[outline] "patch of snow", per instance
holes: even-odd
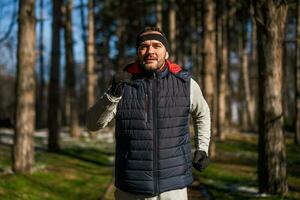
[[[14,135],[12,134],[14,134],[14,130],[13,129],[5,128],[1,128],[0,130],[0,134]]]
[[[240,192],[244,192],[248,193],[257,194],[258,193],[258,189],[256,187],[242,186],[236,186],[236,190]]]
[[[13,137],[8,137],[10,136],[2,137],[4,136],[0,137],[0,143],[10,145],[14,144],[13,143]]]
[[[8,168],[3,169],[5,170],[0,171],[0,175],[4,175],[13,174],[13,172],[11,168],[10,167]]]

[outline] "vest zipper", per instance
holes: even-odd
[[[144,99],[145,103],[145,109],[144,107],[145,113],[145,119],[147,123],[148,121],[148,116],[149,106],[148,95],[146,92],[145,97],[145,101]]]
[[[153,165],[154,173],[154,190],[155,194],[157,194],[159,193],[158,180],[158,152],[158,145],[157,126],[157,84],[158,86],[157,81],[158,81],[155,71],[153,74],[154,79],[153,80],[153,96],[152,94],[153,100],[153,107],[152,105],[153,113],[153,139],[154,137],[153,144],[153,149],[154,167]]]

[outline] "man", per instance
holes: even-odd
[[[87,119],[87,126],[90,131],[96,131],[106,126],[109,121],[116,116],[115,133],[116,142],[115,173],[116,199],[129,200],[143,199],[148,200],[187,200],[187,186],[192,183],[192,165],[199,171],[203,170],[208,164],[208,159],[207,155],[210,138],[210,115],[208,106],[197,83],[193,80],[188,72],[183,70],[180,66],[168,60],[170,51],[167,39],[159,29],[154,27],[147,27],[136,37],[137,61],[125,67],[124,72],[116,74],[112,80],[112,84],[108,92],[89,109]],[[189,113],[192,114],[195,132],[195,151],[193,163],[191,157],[191,146],[189,134]]]

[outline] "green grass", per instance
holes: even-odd
[[[11,152],[10,148],[6,146],[0,145],[0,174],[4,169],[5,171],[5,167],[7,167],[11,165]]]
[[[25,175],[0,175],[0,199],[9,200],[34,200],[47,199],[51,200],[80,199],[99,199],[104,193],[108,184],[112,179],[112,166],[111,159],[114,155],[113,149],[113,145],[95,140],[91,142],[69,142],[64,144],[63,149],[60,153],[36,152],[35,172]],[[283,199],[287,200],[300,199],[300,148],[292,143],[292,138],[287,138],[287,162],[288,182],[290,190],[288,195],[284,197],[273,195],[267,195],[266,197],[258,196],[256,192],[246,191],[241,187],[253,188],[257,190],[258,185],[257,178],[257,137],[253,135],[249,137],[243,134],[233,136],[224,141],[217,141],[217,158],[213,160],[207,169],[201,173],[194,171],[194,176],[206,190],[208,194],[217,200],[250,200],[254,199],[271,200],[279,200]],[[10,168],[11,162],[11,147],[0,145],[0,173]]]
[[[98,146],[86,144],[86,146],[80,146],[76,144],[71,144],[64,147],[60,153],[37,152],[36,157],[35,170],[31,174],[15,175],[14,174],[0,175],[0,200],[11,199],[34,200],[47,199],[52,200],[81,199],[99,199],[104,193],[108,184],[109,184],[112,179],[112,166],[111,157],[114,153],[100,145]],[[1,154],[0,159],[0,167],[2,170],[9,169],[10,163],[10,148],[8,147],[0,146],[0,150]]]
[[[254,135],[247,139],[241,136],[241,137],[234,136],[234,137],[225,141],[219,141],[216,143],[217,147],[217,158],[213,160],[207,169],[200,173],[194,170],[194,177],[206,188],[209,195],[214,197],[214,199],[229,200],[233,199],[244,200],[258,199],[271,200],[283,199],[290,200],[295,199],[300,199],[300,148],[294,145],[291,140],[287,140],[287,164],[288,182],[290,190],[288,196],[268,195],[264,197],[258,195],[256,191],[258,187],[257,176],[257,139]],[[254,190],[243,190],[243,187],[249,188]]]

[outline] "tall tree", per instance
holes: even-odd
[[[258,49],[259,84],[259,141],[258,164],[258,172],[259,188],[260,192],[275,193],[279,193],[283,194],[288,192],[286,169],[286,151],[283,133],[283,118],[282,95],[282,45],[283,41],[285,24],[288,7],[285,0],[255,0],[254,2],[257,27]]]
[[[15,130],[13,152],[13,170],[18,173],[27,172],[31,171],[34,160],[34,153],[33,136],[35,125],[35,112],[34,108],[35,102],[35,90],[36,86],[35,79],[35,36],[36,38],[35,27],[36,22],[35,15],[35,0],[19,0],[19,28],[18,32],[17,65],[16,100],[16,108],[15,119],[16,121]]]
[[[89,0],[88,3],[88,21],[87,32],[86,53],[86,74],[87,94],[87,109],[93,105],[95,101],[95,93],[96,79],[94,70],[96,62],[95,61],[95,44],[94,23],[94,0]]]
[[[198,45],[198,38],[200,37],[197,37],[197,27],[201,26],[200,25],[199,22],[201,18],[198,14],[200,10],[198,1],[193,1],[192,5],[191,6],[191,10],[190,25],[192,30],[191,37],[191,55],[193,71],[194,79],[199,83],[201,82],[200,78],[201,78],[200,66],[198,60],[199,56],[197,51],[200,45]]]
[[[215,102],[215,98],[214,94],[216,94],[215,88],[216,76],[216,53],[215,42],[216,38],[215,25],[215,4],[214,0],[204,0],[202,6],[203,12],[203,85],[203,93],[205,97],[211,111],[212,121],[212,138],[210,146],[210,157],[214,158],[216,154],[215,149],[215,145],[214,140],[216,136],[215,119],[216,121]]]
[[[250,71],[249,73],[251,74],[250,81],[250,87],[252,95],[251,103],[253,106],[253,112],[257,113],[253,115],[253,121],[257,121],[258,114],[257,110],[258,100],[258,88],[257,84],[258,80],[258,76],[257,57],[257,28],[256,24],[254,11],[253,0],[250,0],[250,6],[251,26],[251,47],[250,66]],[[253,129],[256,130],[257,130],[257,123],[253,123]]]
[[[163,4],[162,0],[156,0],[156,26],[160,29],[162,30],[163,22],[162,12],[163,10]]]
[[[235,26],[236,20],[235,14],[237,13],[237,9],[240,5],[238,4],[242,4],[238,1],[234,0],[227,0],[226,3],[225,7],[226,13],[226,21],[227,37],[226,35],[227,43],[227,62],[227,83],[226,88],[227,86],[226,93],[226,122],[228,129],[232,124],[232,111],[231,106],[232,108],[233,93],[232,95],[233,87],[231,77],[232,69],[231,65],[232,66],[230,57],[231,51],[232,53],[235,46],[231,41],[232,36],[233,37],[236,25]]]
[[[60,72],[59,74],[60,68],[60,38],[61,18],[62,0],[53,0],[52,5],[53,20],[52,21],[52,39],[51,62],[50,83],[49,87],[48,106],[48,127],[49,131],[48,144],[48,150],[53,152],[58,151],[60,147],[59,144],[59,128],[60,120],[59,122],[60,94],[59,80]]]
[[[176,56],[177,51],[176,48],[176,32],[177,34],[176,27],[176,7],[175,0],[170,0],[169,3],[169,40],[172,53],[171,55],[172,55],[173,60],[177,61],[175,60],[177,59]]]
[[[65,37],[66,67],[66,92],[67,100],[69,101],[70,109],[70,133],[72,137],[77,138],[80,136],[80,130],[79,125],[77,99],[76,91],[75,74],[75,70],[73,49],[72,18],[72,0],[67,0],[65,6],[65,20],[64,24],[65,30],[64,37]]]
[[[187,35],[191,35],[190,26],[188,23],[189,22],[191,17],[190,15],[192,11],[191,9],[191,5],[187,5],[183,2],[177,1],[176,4],[177,7],[181,8],[181,11],[178,13],[176,13],[176,26],[178,27],[182,27],[182,28],[175,30],[177,31],[176,40],[175,38],[176,47],[178,50],[176,52],[176,61],[178,64],[187,68],[188,66],[186,65],[188,58],[187,60],[187,55],[190,55],[191,43],[191,37],[187,37]]]
[[[45,127],[46,119],[46,105],[45,92],[44,67],[44,40],[44,0],[40,0],[39,3],[39,7],[40,15],[39,13],[40,20],[39,18],[40,23],[39,30],[39,37],[40,35],[39,42],[39,64],[40,70],[39,68],[40,86],[38,91],[37,108],[37,117],[36,121],[38,127]]]
[[[296,144],[300,144],[300,0],[298,0],[297,3],[297,25],[296,52],[296,71],[295,76],[296,84],[296,90],[295,94],[296,102],[296,106],[295,111],[296,109],[295,122],[295,142]]]
[[[127,31],[126,33],[127,23],[126,11],[128,4],[124,1],[119,0],[119,11],[117,17],[117,28],[116,32],[118,39],[118,49],[117,64],[115,68],[116,73],[121,67],[122,69],[125,63],[125,49],[127,38]]]
[[[18,10],[18,2],[19,1],[15,0],[11,2],[14,4],[12,11],[14,12],[12,12],[8,28],[4,33],[4,30],[2,30],[2,33],[0,37],[0,44],[8,40],[10,36],[14,29],[13,29],[17,21],[16,18],[17,18]],[[3,5],[4,4],[0,5],[3,6]]]
[[[251,94],[250,86],[249,67],[249,56],[247,48],[247,45],[250,38],[248,38],[249,35],[247,29],[246,17],[244,15],[241,20],[239,38],[240,38],[239,53],[241,65],[241,70],[242,90],[242,94],[243,98],[241,99],[243,102],[243,121],[244,128],[249,131],[254,125],[254,113],[253,97]]]
[[[228,72],[229,68],[228,53],[228,9],[226,5],[226,2],[222,1],[221,0],[220,7],[220,13],[222,13],[219,20],[220,20],[221,38],[220,36],[221,42],[220,40],[221,45],[220,60],[218,74],[218,87],[219,89],[218,94],[219,92],[218,101],[218,125],[217,134],[220,139],[224,139],[226,130],[228,125],[227,122],[228,122],[228,118],[226,116],[228,108],[227,98],[228,94],[229,87],[228,84]]]
[[[252,64],[255,64],[257,60],[257,49],[256,51],[257,45],[257,29],[256,25],[254,9],[253,4],[253,0],[251,0],[250,5],[251,24],[251,60]]]
[[[85,93],[84,109],[84,113],[87,111],[88,107],[88,91],[87,76],[88,78],[87,69],[87,31],[86,19],[87,17],[85,15],[85,11],[87,7],[87,5],[85,2],[85,0],[80,0],[80,6],[79,4],[80,13],[81,31],[81,35],[82,41],[84,48],[84,56],[85,66],[84,64],[85,72],[85,82],[86,80],[85,87],[87,87],[83,90],[80,89],[80,91],[84,91]]]

